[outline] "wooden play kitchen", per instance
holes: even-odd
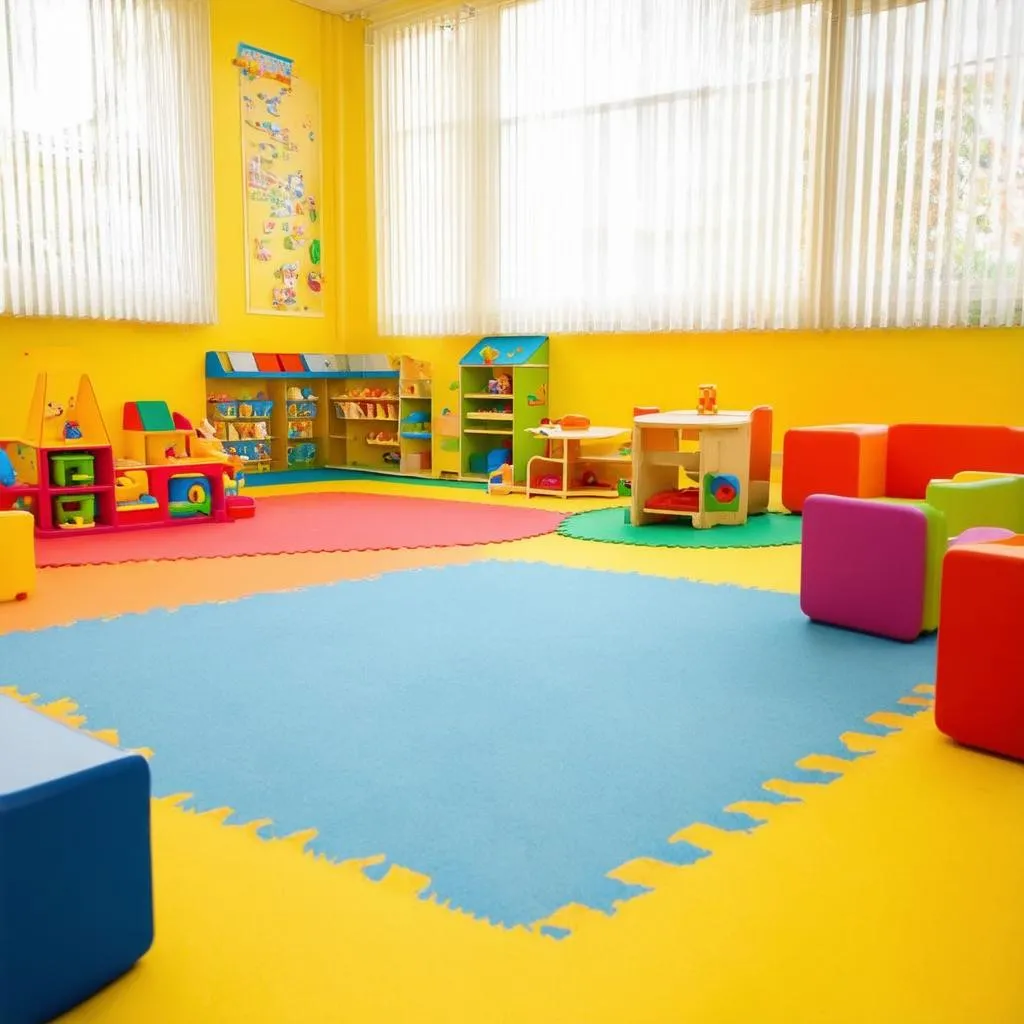
[[[664,521],[666,517],[688,517],[695,528],[706,528],[717,525],[741,525],[747,521],[750,496],[749,491],[751,412],[718,412],[670,411],[639,415],[634,418],[633,437],[633,476],[630,521],[633,526],[645,526]],[[699,450],[683,450],[683,443],[696,441]],[[686,473],[686,480],[681,484],[680,473]]]

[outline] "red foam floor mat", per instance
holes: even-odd
[[[518,507],[379,495],[320,493],[257,499],[256,518],[225,524],[210,523],[93,535],[81,530],[68,537],[36,539],[36,562],[41,567],[241,556],[475,545],[510,541],[552,533],[563,519],[564,514]]]

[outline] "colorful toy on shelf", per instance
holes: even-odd
[[[190,518],[198,516],[210,516],[212,508],[212,498],[209,479],[200,474],[181,474],[170,478],[168,482],[168,509],[170,516],[174,519]]]
[[[714,415],[718,413],[717,392],[717,386],[713,384],[702,384],[698,386],[697,413],[701,415]]]
[[[699,512],[700,500],[699,489],[694,487],[678,489],[674,488],[658,492],[648,498],[644,508],[665,512],[694,513]]]
[[[733,474],[707,473],[704,478],[705,500],[705,507],[708,511],[727,512],[733,512],[739,509],[740,492],[741,488],[739,479]]]
[[[512,466],[508,463],[503,463],[501,467],[489,475],[487,485],[488,494],[497,495],[507,495],[511,493],[513,485],[512,474]]]
[[[148,474],[143,470],[118,470],[115,480],[115,494],[118,512],[122,513],[127,511],[143,509],[152,509],[157,503],[155,498],[148,494]]]
[[[401,437],[408,439],[429,440],[431,437],[429,412],[419,411],[409,412],[401,424]]]
[[[122,425],[126,441],[127,457],[144,465],[158,465],[188,458],[187,438],[191,432],[190,428],[179,426],[166,403],[161,401],[126,402],[123,410]]]
[[[61,488],[87,486],[95,484],[95,460],[93,454],[83,453],[51,453],[49,457],[52,485]]]
[[[315,443],[305,442],[289,447],[287,457],[289,466],[295,468],[307,468],[313,466],[316,462],[318,449]]]
[[[53,515],[55,524],[62,530],[77,530],[94,528],[96,524],[96,495],[61,495],[54,498]]]
[[[10,458],[5,450],[0,447],[0,487],[5,487],[9,488],[15,485],[17,477],[13,465]]]

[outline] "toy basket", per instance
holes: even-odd
[[[219,401],[210,403],[212,405],[214,417],[223,420],[232,419],[236,419],[238,415],[238,405],[237,401]]]
[[[224,446],[228,453],[236,455],[240,458],[253,462],[261,462],[270,460],[270,449],[266,441],[254,440],[238,440],[226,442]]]
[[[288,432],[289,439],[296,440],[311,439],[314,435],[314,423],[310,420],[294,420],[289,423]]]
[[[317,462],[318,447],[315,443],[303,442],[289,447],[287,460],[289,468],[307,468],[313,466]]]
[[[289,401],[287,405],[287,416],[291,419],[312,419],[316,417],[317,413],[317,402],[309,400],[304,400],[300,401]]]
[[[274,404],[274,402],[269,400],[253,400],[251,403],[254,418],[267,418],[271,416]]]

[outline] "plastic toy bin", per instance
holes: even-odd
[[[56,487],[69,487],[92,486],[95,482],[95,476],[94,455],[87,453],[54,453],[49,456],[52,485]]]
[[[250,461],[256,461],[265,460],[269,455],[269,449],[268,442],[264,440],[239,440],[226,442],[225,447],[228,452]]]
[[[237,401],[222,401],[210,403],[212,407],[214,417],[221,420],[236,419],[238,416],[238,405]]]
[[[64,495],[54,498],[54,507],[53,511],[54,519],[57,525],[65,528],[77,526],[81,527],[94,525],[96,512],[96,496],[92,494],[82,495]]]
[[[268,400],[258,399],[251,400],[239,399],[237,406],[237,418],[245,420],[253,420],[268,419],[271,415],[274,403]]]
[[[289,401],[286,410],[288,417],[294,419],[314,419],[317,414],[317,402],[312,400]]]
[[[317,460],[318,447],[315,443],[307,442],[302,442],[288,447],[288,466],[294,468],[308,468],[314,466]]]

